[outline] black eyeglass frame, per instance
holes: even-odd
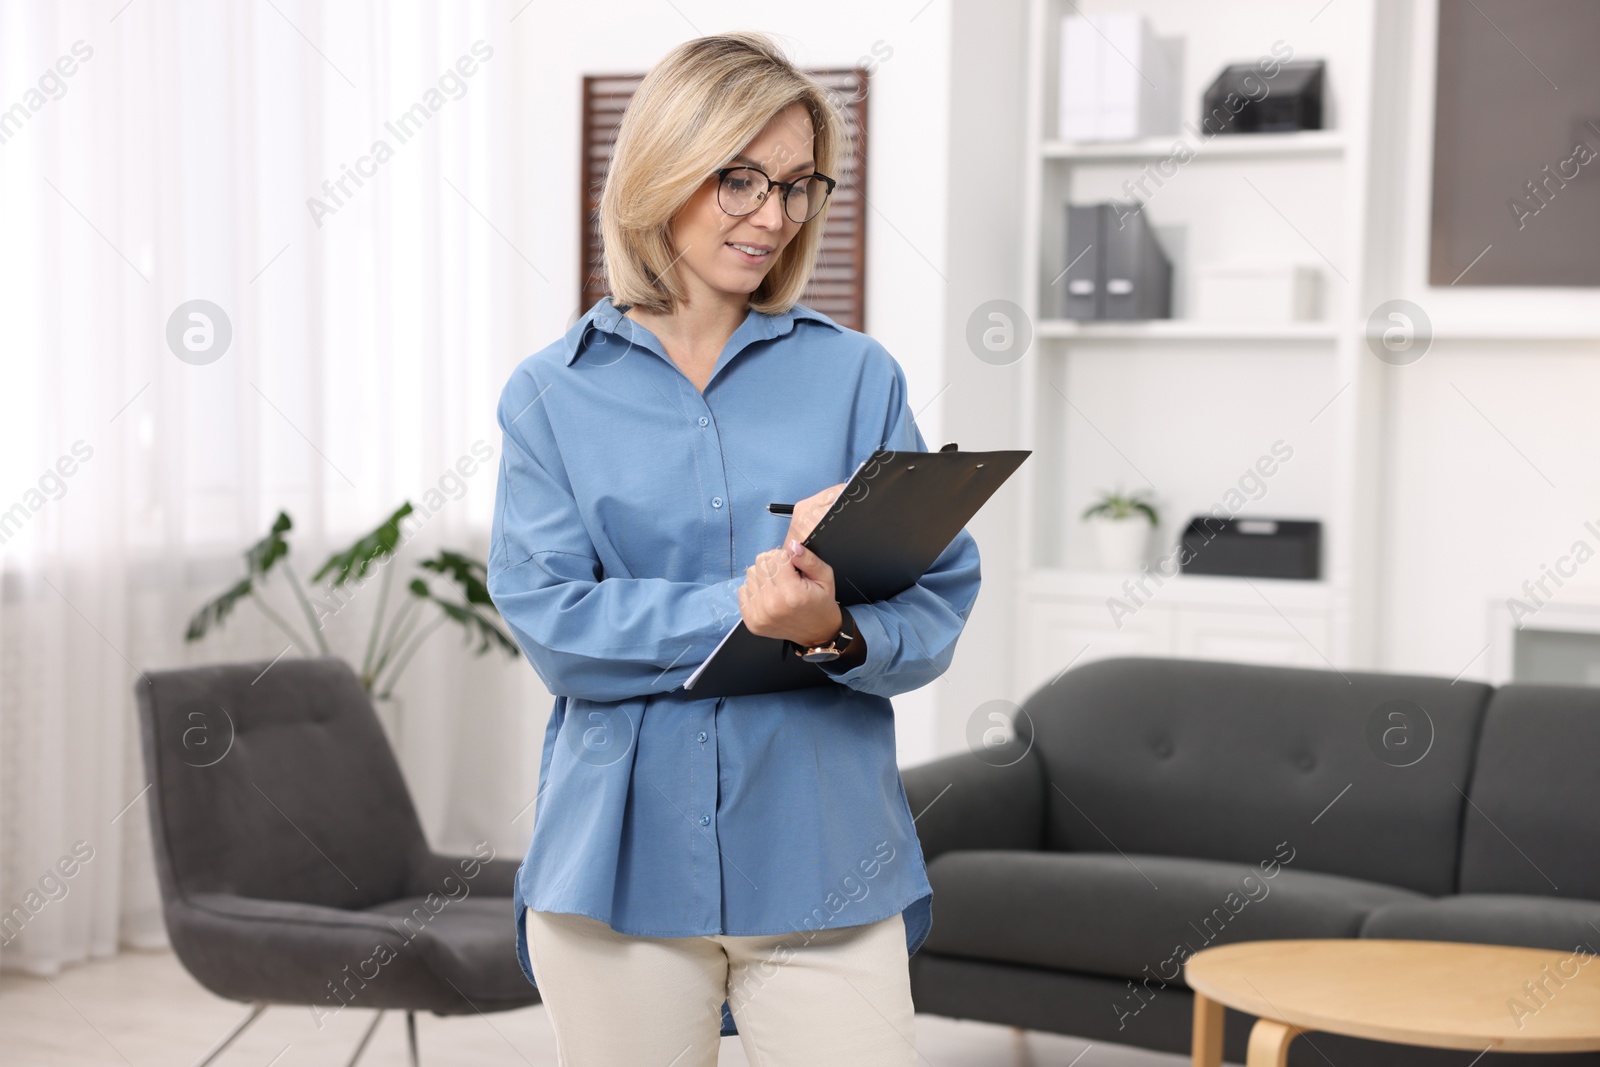
[[[774,187],[781,188],[781,205],[786,218],[801,225],[813,220],[820,214],[837,186],[837,180],[817,172],[802,176],[788,182],[776,181],[758,167],[743,164],[717,169],[714,174],[718,181],[717,195],[719,208],[731,217],[745,217],[761,209]],[[749,170],[761,175],[768,183],[767,189],[761,193],[756,205],[748,211],[738,214],[728,211],[721,201],[721,188],[727,174],[740,170]],[[804,220],[795,220],[788,210],[788,198],[794,187],[802,180],[820,179],[827,183],[827,190],[815,213]]]

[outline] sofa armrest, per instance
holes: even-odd
[[[474,883],[474,890],[490,896],[513,897],[515,879],[521,863],[520,859],[499,858],[483,861],[481,871]]]
[[[968,751],[903,770],[902,778],[926,863],[944,852],[963,849],[1004,849],[1039,850],[1044,836],[1044,778],[1039,756],[1030,746],[1022,757],[1009,765],[995,766],[1009,759],[1004,748],[990,749],[989,762]]]
[[[466,885],[473,894],[511,897],[519,860],[500,858],[482,859],[476,856],[448,856],[430,852],[413,860],[406,884],[406,896],[421,896],[436,893],[453,896],[460,892],[451,886]]]

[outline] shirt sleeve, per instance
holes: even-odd
[[[836,681],[859,691],[890,698],[932,682],[949,667],[959,637],[977,596],[981,578],[980,558],[975,539],[963,528],[915,585],[891,598],[849,606],[850,614],[865,645],[865,661],[843,672],[828,671]],[[899,451],[928,451],[907,402],[907,389],[903,369],[886,352],[894,374],[881,448]]]
[[[487,573],[489,594],[519,645],[552,696],[614,701],[676,689],[741,619],[737,593],[742,577],[715,583],[678,582],[660,578],[603,577],[603,569],[570,484],[539,389],[531,374],[519,370],[502,393],[497,413],[503,441]]]

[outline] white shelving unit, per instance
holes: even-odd
[[[1343,1],[1316,15],[1269,0],[1232,0],[1204,5],[1168,0],[1103,3],[1032,0],[1022,240],[1024,309],[1035,326],[1025,375],[1024,439],[1035,455],[1026,467],[1018,550],[1025,631],[1016,667],[1023,692],[1048,681],[1069,663],[1129,652],[1342,668],[1373,664],[1377,576],[1375,537],[1382,443],[1362,436],[1383,401],[1383,367],[1365,347],[1365,319],[1371,303],[1368,247],[1372,84],[1380,39],[1374,0]],[[1181,38],[1180,115],[1190,125],[1171,135],[1113,144],[1056,140],[1060,26],[1063,16],[1141,10],[1160,39]],[[1174,263],[1175,319],[1085,324],[1057,317],[1065,254],[1065,204],[1129,198],[1142,179],[1146,215]],[[1187,519],[1223,501],[1242,479],[1266,488],[1237,514],[1323,522],[1323,580],[1301,582],[1161,575],[1154,563],[1171,552]],[[1295,58],[1327,61],[1328,129],[1291,134],[1195,136],[1203,89],[1224,65],[1268,56],[1275,42],[1288,43]],[[1189,273],[1201,262],[1270,260],[1316,265],[1323,277],[1321,320],[1309,322],[1200,321],[1183,318]],[[1154,488],[1164,516],[1148,575],[1097,572],[1088,532],[1076,518],[1097,490],[1119,484]],[[1248,478],[1248,471],[1279,441],[1295,454],[1273,477]],[[1191,157],[1158,182],[1152,162],[1171,159],[1180,140]]]
[[[1174,341],[1181,342],[1204,341],[1333,341],[1336,335],[1331,322],[1262,323],[1256,322],[1235,323],[1179,319],[1111,322],[1087,322],[1075,320],[1045,319],[1038,323],[1036,335],[1042,338],[1086,342],[1098,340],[1115,341]]]
[[[1137,161],[1153,161],[1172,156],[1175,142],[1183,142],[1194,154],[1193,162],[1257,157],[1336,156],[1344,152],[1344,140],[1339,131],[1322,130],[1248,136],[1218,137],[1199,142],[1189,132],[1122,142],[1072,142],[1042,139],[1039,150],[1043,159],[1082,161],[1090,160]]]

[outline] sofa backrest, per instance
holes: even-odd
[[[1464,815],[1460,892],[1530,894],[1600,900],[1600,688],[1512,683],[1495,691],[1488,707],[1470,783],[1463,786],[1471,800]]]
[[[1101,660],[1071,670],[1032,694],[1025,703],[1046,777],[1045,848],[1054,850],[1186,856],[1254,864],[1272,861],[1285,841],[1292,868],[1345,875],[1439,895],[1454,892],[1464,788],[1490,687],[1440,678],[1274,667],[1192,660],[1132,657]]]

